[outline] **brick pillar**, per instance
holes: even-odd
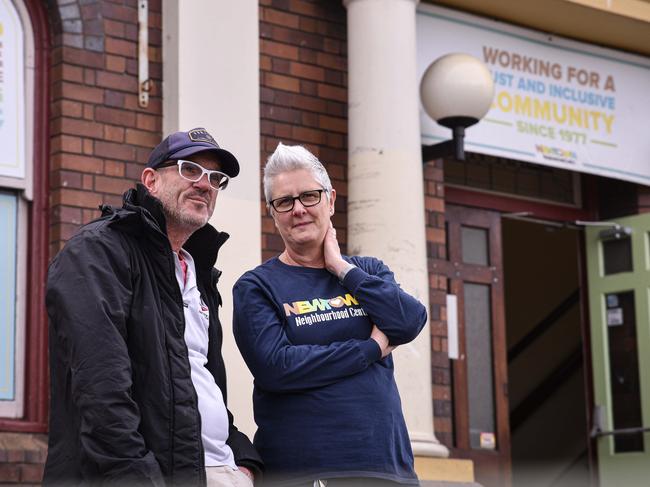
[[[154,86],[147,109],[138,107],[137,51],[138,28],[136,2],[117,3],[95,0],[58,0],[58,4],[50,7],[55,30],[51,72],[51,141],[50,202],[51,206],[50,257],[54,256],[81,225],[99,216],[98,206],[103,203],[121,205],[121,194],[138,180],[151,148],[161,139],[161,9],[159,0],[149,0],[149,67]]]
[[[273,152],[279,142],[304,145],[320,159],[327,169],[337,194],[336,211],[333,220],[342,251],[346,253],[347,233],[347,73],[345,8],[339,3],[323,0],[289,0],[283,2],[260,0],[260,70],[261,92],[261,166],[265,164],[268,155]],[[262,260],[278,255],[284,248],[263,200],[261,204],[262,226]]]
[[[650,187],[638,185],[637,195],[638,213],[650,213]]]
[[[447,341],[446,302],[447,286],[446,277],[436,273],[434,264],[436,260],[447,260],[443,168],[442,160],[425,163],[424,170],[425,217],[426,222],[427,254],[429,277],[430,326],[431,340],[432,386],[432,396],[434,412],[434,429],[438,440],[448,448],[453,448],[453,429],[451,375],[451,368],[448,356]]]

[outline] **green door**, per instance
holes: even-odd
[[[650,213],[614,220],[620,227],[595,226],[586,228],[586,243],[594,391],[594,408],[592,436],[596,444],[598,459],[598,471],[601,487],[650,486],[650,385]]]

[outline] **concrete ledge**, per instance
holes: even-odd
[[[471,486],[474,482],[473,461],[462,459],[436,458],[415,456],[415,469],[423,485],[432,486],[443,486],[450,481],[455,487],[460,483],[464,483]]]
[[[474,482],[466,483],[468,482],[455,482],[433,481],[428,481],[420,481],[420,486],[423,487],[483,487],[479,484]]]

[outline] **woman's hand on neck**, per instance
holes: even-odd
[[[340,249],[336,235],[336,231],[330,221],[330,226],[322,244],[315,247],[308,247],[295,249],[287,246],[279,258],[284,263],[290,265],[317,268],[326,268],[329,272],[338,277],[344,270],[349,268],[350,264],[343,259],[341,255]]]
[[[327,233],[326,233],[323,245],[323,250],[325,266],[329,272],[338,277],[339,277],[344,270],[348,269],[351,265],[342,258],[339,245],[337,238],[335,229],[330,220],[330,226]]]

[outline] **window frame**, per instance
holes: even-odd
[[[24,413],[24,397],[25,375],[24,364],[26,348],[25,337],[25,318],[27,289],[26,284],[27,226],[28,219],[27,215],[28,205],[20,193],[9,188],[1,187],[0,193],[16,197],[15,202],[16,213],[15,217],[16,231],[15,239],[16,247],[15,257],[14,310],[14,357],[13,361],[14,379],[14,400],[0,400],[0,418],[21,418]]]
[[[26,130],[25,134],[27,167],[24,189],[19,194],[19,243],[17,247],[19,260],[17,290],[17,318],[22,321],[23,346],[22,367],[23,376],[20,386],[23,390],[22,414],[15,418],[0,417],[0,431],[37,432],[46,432],[48,415],[47,320],[44,303],[46,278],[49,250],[48,186],[49,126],[49,62],[50,40],[49,24],[45,8],[39,0],[12,0],[23,22],[26,39],[25,48],[32,47],[25,59]],[[1,185],[11,191],[13,186],[3,179]]]

